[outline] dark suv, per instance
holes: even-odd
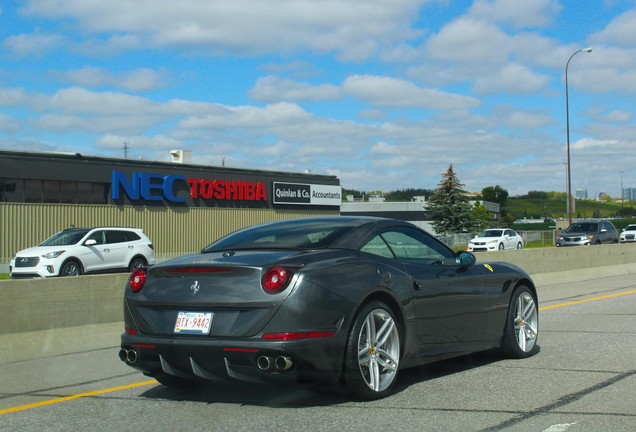
[[[572,223],[569,227],[558,236],[556,244],[557,247],[564,246],[595,245],[605,243],[618,243],[618,232],[614,225],[609,220],[585,220]]]

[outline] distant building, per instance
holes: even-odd
[[[575,192],[575,198],[583,199],[587,199],[588,197],[588,191],[585,187],[584,189],[577,189]]]
[[[632,201],[636,201],[636,188],[624,188],[623,193],[623,198],[626,200]]]
[[[428,203],[424,196],[416,196],[409,202],[389,202],[369,199],[369,202],[357,201],[354,202],[350,200],[341,204],[340,210],[342,215],[373,216],[391,218],[407,221],[412,223],[434,234],[436,234],[432,226],[432,222],[428,212]],[[500,204],[484,201],[478,201],[490,212],[493,221],[500,220]],[[476,201],[470,201],[474,206]]]

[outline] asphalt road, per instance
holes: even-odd
[[[540,287],[540,353],[532,358],[518,361],[502,360],[493,351],[402,371],[395,394],[383,400],[363,403],[349,401],[338,386],[290,386],[272,387],[237,384],[212,385],[189,393],[168,389],[127,367],[118,360],[117,334],[113,335],[114,345],[105,348],[0,364],[0,431],[110,431],[114,430],[187,432],[205,430],[242,431],[370,431],[569,431],[636,431],[636,276],[619,276],[605,279]]]

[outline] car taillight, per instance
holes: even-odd
[[[285,289],[288,285],[291,280],[293,274],[291,270],[285,268],[280,266],[275,266],[268,269],[265,273],[262,278],[262,286],[265,291],[272,294],[278,293]]]
[[[146,279],[146,271],[144,268],[140,268],[133,271],[129,279],[129,283],[130,287],[133,292],[139,292],[143,287],[145,283]]]

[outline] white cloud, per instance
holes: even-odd
[[[157,71],[146,68],[138,69],[119,74],[114,74],[104,68],[88,67],[89,66],[78,69],[70,70],[64,73],[65,79],[81,86],[90,87],[113,86],[138,92],[156,89],[165,86],[167,73],[164,71]]]
[[[11,52],[18,57],[40,57],[64,46],[65,42],[65,38],[61,35],[57,34],[44,34],[36,33],[34,34],[23,34],[11,36],[7,38],[3,41],[3,47]]]
[[[592,138],[584,138],[578,140],[570,146],[571,148],[580,150],[587,149],[593,149],[598,150],[603,148],[614,147],[620,143],[616,140],[610,140],[604,139],[604,140]]]
[[[333,100],[339,97],[340,92],[337,86],[328,84],[314,85],[280,78],[273,76],[269,76],[259,79],[249,93],[250,97],[255,100],[264,102],[283,101],[316,101]]]
[[[126,143],[130,149],[130,151],[136,151],[150,149],[155,150],[160,149],[167,150],[175,148],[180,148],[184,145],[179,140],[161,135],[156,135],[151,137],[142,135],[131,135],[125,136],[113,134],[106,134],[96,139],[96,147],[108,149],[122,149],[124,143]]]
[[[627,48],[636,48],[636,10],[631,10],[613,19],[604,29],[599,32],[595,33],[590,36],[590,41],[594,43],[602,43],[612,45],[616,45]]]
[[[475,80],[475,84],[474,89],[476,93],[481,94],[504,93],[515,95],[535,93],[539,91],[549,83],[550,77],[536,74],[526,67],[515,63],[511,63],[501,68],[493,74],[479,76]]]
[[[249,0],[217,1],[182,0],[178,2],[170,0],[155,0],[151,3],[123,2],[104,2],[100,0],[31,0],[20,10],[24,15],[55,20],[60,19],[75,21],[88,34],[114,33],[121,35],[133,35],[145,39],[145,47],[167,46],[204,49],[214,52],[248,53],[267,52],[294,52],[300,49],[308,49],[318,53],[337,52],[342,58],[355,59],[367,58],[381,47],[397,44],[419,33],[410,25],[422,4],[422,0],[371,0],[363,2],[355,0],[330,0],[318,2],[311,0],[274,0],[259,2]]]
[[[529,27],[543,27],[551,23],[561,10],[561,6],[557,0],[533,0],[529,1],[509,0],[476,0],[470,9],[467,15],[480,19],[503,23],[518,29]]]
[[[469,107],[475,107],[479,105],[479,101],[474,98],[457,94],[448,93],[432,89],[419,88],[410,81],[381,76],[365,75],[354,75],[348,77],[342,84],[343,91],[356,97],[367,101],[372,105],[384,107],[417,107],[437,109],[461,109]]]
[[[426,44],[427,51],[433,59],[461,64],[466,63],[471,63],[483,65],[505,63],[511,48],[510,37],[493,24],[485,20],[479,20],[462,17],[446,25],[436,34],[429,39]]]
[[[7,132],[13,132],[18,131],[20,127],[19,122],[2,113],[0,113],[0,131]]]

